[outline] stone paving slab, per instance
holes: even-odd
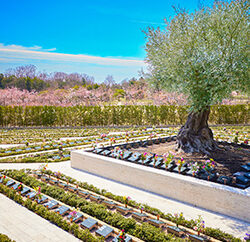
[[[0,149],[1,149],[11,148],[19,146],[23,146],[26,144],[0,144]]]
[[[134,200],[141,203],[145,203],[150,206],[155,207],[166,213],[171,213],[171,214],[183,212],[185,218],[190,219],[196,219],[200,214],[205,221],[206,226],[215,228],[219,228],[223,231],[230,233],[237,237],[243,238],[245,235],[245,233],[249,233],[250,229],[250,224],[246,222],[229,217],[216,213],[187,204],[165,197],[155,194],[124,184],[117,182],[95,175],[75,169],[71,168],[69,160],[65,162],[51,163],[48,164],[48,169],[55,171],[59,171],[80,181],[89,183],[99,188],[104,189],[116,195],[129,196]],[[15,163],[17,164],[0,163],[0,169],[18,169],[27,168],[36,169],[42,164],[38,163]]]
[[[55,241],[68,242],[81,241],[72,235],[56,226],[52,224],[48,221],[30,211],[26,208],[16,203],[2,194],[0,194],[0,233],[6,234],[10,238],[19,242],[42,242]]]

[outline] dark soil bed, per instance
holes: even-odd
[[[167,143],[155,144],[150,146],[144,147],[134,148],[130,150],[134,152],[137,151],[141,153],[147,152],[148,153],[150,152],[159,155],[163,155],[170,151],[176,154],[175,159],[176,161],[182,158],[187,162],[205,161],[211,158],[213,158],[215,162],[216,166],[216,171],[221,175],[232,176],[236,172],[241,171],[241,166],[249,162],[250,162],[250,147],[245,148],[238,145],[226,144],[219,144],[221,151],[212,152],[210,157],[199,154],[186,154],[183,152],[176,152],[175,147],[176,149],[176,141],[172,141]]]

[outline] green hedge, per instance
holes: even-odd
[[[183,124],[187,118],[188,110],[188,106],[184,106],[164,105],[160,106],[146,105],[142,106],[130,105],[125,106],[78,106],[68,107],[46,106],[29,106],[25,107],[19,106],[0,106],[0,126],[4,127],[9,126],[87,126],[138,125],[176,125]],[[243,104],[239,105],[220,105],[212,106],[209,120],[210,124],[247,124],[249,121],[249,104]]]
[[[101,195],[122,203],[124,202],[123,196],[118,196],[106,191],[105,189],[100,190],[100,189],[86,182],[79,182],[75,179],[71,177],[61,174],[60,180],[61,179],[65,181],[69,181],[71,183],[79,184],[79,187],[81,187],[85,189]],[[228,233],[224,232],[217,228],[217,229],[209,227],[206,227],[204,231],[203,232],[204,234],[209,236],[220,240],[224,242],[241,242],[241,240]],[[161,216],[160,217],[173,222],[176,223],[176,217],[169,213],[166,214],[159,210],[159,209],[151,207],[146,204],[137,203],[137,202],[133,200],[129,200],[128,204],[133,207],[137,208],[143,205],[146,212],[157,215],[157,214]],[[179,223],[179,224],[191,229],[195,226],[195,221],[192,219],[187,221],[184,217]],[[45,173],[53,176],[53,172],[50,170],[46,170]]]
[[[30,210],[34,212],[38,215],[42,217],[66,231],[71,233],[76,237],[83,241],[90,242],[88,241],[99,242],[105,241],[101,238],[96,238],[87,230],[80,229],[78,225],[74,223],[70,223],[65,220],[62,216],[55,213],[55,212],[51,211],[43,206],[36,203],[29,199],[25,199],[14,190],[2,184],[0,184],[0,193],[1,193],[5,195],[9,198],[22,205]],[[8,240],[8,237],[0,234],[0,241],[12,242],[12,240]]]
[[[40,181],[35,178],[28,175],[21,170],[20,171],[14,170],[5,171],[8,177],[9,176],[18,181],[30,187],[39,186],[41,187],[41,192],[55,199],[72,207],[79,208],[82,212],[86,213],[119,229],[124,229],[126,233],[130,234],[143,240],[152,242],[165,241],[169,241],[182,242],[184,239],[177,238],[170,234],[166,234],[159,229],[151,225],[143,223],[144,224],[137,224],[135,220],[130,218],[126,218],[119,214],[110,211],[103,205],[88,201],[71,192],[65,192],[65,190],[61,188],[54,186],[47,185],[46,183]],[[1,184],[0,185],[0,193],[1,191]],[[92,241],[91,239],[87,241]]]
[[[10,239],[8,236],[1,233],[0,234],[0,241],[3,242],[15,242],[15,241]]]
[[[169,234],[167,235],[163,234],[160,230],[146,223],[140,224],[136,224],[136,220],[129,218],[125,218],[121,215],[117,213],[113,213],[105,208],[103,205],[88,201],[70,192],[66,193],[62,188],[49,186],[45,183],[38,180],[28,175],[21,170],[20,171],[14,170],[6,170],[5,174],[20,182],[22,182],[28,186],[40,186],[43,193],[44,193],[56,199],[73,207],[79,207],[81,211],[99,219],[111,225],[120,229],[125,229],[125,231],[137,237],[146,241],[182,241],[181,239],[175,238]],[[224,242],[240,242],[241,240],[229,234],[217,229],[206,227],[203,233]],[[81,182],[79,186],[96,193],[110,198],[121,203],[124,201],[122,196],[117,196],[105,190],[101,190],[92,185],[90,185],[85,182]],[[176,218],[170,214],[165,214],[158,209],[149,206],[145,204],[143,204],[145,211],[154,214],[159,214],[163,218],[176,223]],[[194,220],[189,220],[183,219],[179,224],[192,229],[195,225]],[[73,183],[78,182],[73,178],[63,175],[62,175],[61,179]],[[129,205],[137,208],[141,205],[130,199]],[[47,169],[46,174],[53,174],[53,172]]]

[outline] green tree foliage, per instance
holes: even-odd
[[[0,74],[0,88],[3,89],[4,87],[4,82],[3,84],[4,76],[1,72]]]
[[[216,1],[211,8],[205,7],[191,14],[184,10],[177,11],[175,16],[169,21],[165,20],[167,27],[163,30],[150,28],[146,31],[147,41],[146,46],[147,56],[146,60],[149,65],[150,75],[150,81],[158,88],[172,89],[177,90],[187,95],[191,106],[191,111],[200,112],[213,104],[219,103],[225,98],[229,97],[233,90],[239,90],[250,93],[250,82],[248,69],[249,63],[248,57],[249,35],[249,2],[246,0],[237,0],[229,2],[224,2]]]
[[[33,90],[40,91],[48,87],[50,85],[43,80],[42,80],[36,77],[32,78],[27,76],[28,77],[17,77],[13,75],[14,76],[6,76],[6,77],[2,74],[0,74],[0,88],[2,89],[10,87],[16,87],[23,90],[25,89],[29,91]]]
[[[126,92],[122,89],[116,89],[114,94],[113,95],[114,98],[118,97],[119,98],[123,98],[125,96]]]

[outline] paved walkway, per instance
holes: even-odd
[[[50,241],[61,242],[63,241],[68,242],[80,241],[69,233],[52,224],[46,220],[41,217],[30,211],[26,208],[16,203],[0,193],[0,233],[6,234],[10,238],[18,242],[46,242]]]
[[[203,209],[192,206],[184,203],[142,190],[134,187],[123,184],[101,177],[81,171],[74,169],[70,167],[70,161],[65,162],[55,163],[49,163],[48,165],[51,170],[55,171],[59,171],[76,179],[80,181],[87,182],[99,188],[105,189],[117,195],[130,196],[134,200],[138,202],[145,203],[153,207],[155,207],[167,213],[171,213],[171,214],[183,212],[185,218],[190,219],[196,219],[200,214],[204,219],[207,227],[220,228],[221,230],[235,235],[235,236],[243,238],[246,233],[250,231],[250,224],[236,219],[219,214]],[[36,169],[41,165],[39,163],[27,164],[18,163],[14,164],[0,163],[0,169],[18,169],[27,168]]]

